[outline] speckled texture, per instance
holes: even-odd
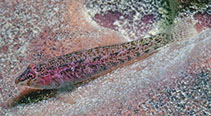
[[[0,59],[0,72],[2,76],[1,83],[1,94],[4,95],[0,97],[1,101],[5,101],[12,96],[13,93],[17,93],[17,89],[13,86],[14,81],[13,77],[17,75],[18,72],[22,70],[22,67],[33,60],[26,58],[30,55],[33,55],[38,59],[39,54],[34,53],[34,54],[31,53],[29,48],[31,40],[36,37],[42,32],[45,27],[53,28],[55,32],[56,31],[66,28],[66,26],[62,23],[64,19],[55,14],[64,15],[63,10],[57,10],[60,9],[65,9],[64,5],[56,1],[48,1],[44,2],[40,1],[33,3],[29,1],[1,1],[0,6],[1,10],[0,11],[2,15],[0,18],[1,22],[0,41],[0,52],[1,50]],[[61,39],[66,36],[63,34],[57,34],[57,39]],[[56,19],[52,22],[51,19]],[[49,13],[53,14],[55,15],[49,15]]]
[[[38,0],[33,2],[25,0],[2,0],[0,4],[0,59],[0,115],[50,115],[107,115],[196,115],[210,115],[210,71],[211,63],[210,59],[211,44],[209,22],[202,17],[210,18],[210,11],[200,12],[196,15],[192,15],[188,10],[188,15],[176,20],[175,26],[171,29],[181,41],[172,44],[163,48],[157,53],[145,59],[128,66],[123,67],[87,83],[79,86],[73,89],[48,91],[32,90],[27,88],[15,86],[14,81],[17,76],[31,63],[36,63],[47,59],[54,56],[58,56],[78,50],[124,42],[128,40],[126,36],[124,39],[120,32],[101,27],[90,17],[82,0],[62,1],[53,0],[49,1]]]
[[[112,69],[122,66],[122,65],[135,60],[141,57],[146,57],[146,55],[151,54],[156,51],[160,48],[172,42],[170,34],[161,33],[147,38],[142,38],[135,41],[122,43],[120,44],[115,44],[107,46],[93,48],[91,49],[78,51],[67,54],[47,60],[38,64],[30,64],[27,68],[21,75],[16,78],[15,83],[18,85],[23,85],[34,88],[51,89],[55,89],[63,87],[68,83],[72,83],[74,84],[88,80],[92,78],[100,75]]]
[[[168,3],[166,2],[162,3],[157,1],[150,0],[146,1],[140,1],[124,0],[126,1],[118,0],[114,1],[100,0],[90,0],[86,5],[88,12],[95,21],[100,25],[104,27],[119,31],[123,36],[129,40],[134,40],[144,36],[150,32],[148,31],[155,27],[158,21],[161,20],[162,15],[159,9],[159,6],[161,10],[161,4]]]

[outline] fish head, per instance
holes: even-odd
[[[58,77],[62,75],[56,74],[54,70],[52,71],[46,69],[46,65],[44,64],[40,64],[34,65],[36,64],[32,64],[27,67],[27,68],[21,75],[16,78],[15,83],[16,84],[22,86],[26,86],[30,88],[37,89],[55,89],[60,88],[66,85],[65,84],[65,83]]]
[[[32,81],[33,83],[39,79],[37,79],[38,77],[36,73],[35,66],[35,64],[30,64],[24,72],[19,76],[15,79],[15,84],[23,86],[31,86]]]

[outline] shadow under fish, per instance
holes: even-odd
[[[19,95],[15,97],[9,102],[5,105],[7,109],[8,108],[15,107],[15,106],[22,105],[27,105],[40,102],[40,101],[47,100],[52,98],[56,98],[57,95],[61,93],[71,92],[75,90],[77,87],[82,86],[86,84],[90,81],[92,80],[90,80],[82,83],[80,83],[73,85],[69,85],[65,87],[57,89],[36,89],[30,88],[26,89],[19,94]]]

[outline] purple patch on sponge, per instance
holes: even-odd
[[[108,11],[108,12],[104,14],[104,13],[101,12],[100,14],[96,14],[94,18],[95,21],[100,25],[104,27],[114,29],[115,31],[115,27],[114,22],[120,19],[121,16],[126,17],[124,15],[117,11]]]
[[[103,13],[103,12],[100,13],[95,15],[93,19],[101,26],[106,27],[104,28],[109,28],[113,30],[118,30],[118,28],[121,28],[114,24],[115,22],[116,21],[120,21],[121,26],[122,24],[122,29],[127,30],[133,31],[137,37],[140,34],[144,34],[148,32],[153,28],[153,26],[157,21],[156,22],[156,17],[152,14],[146,14],[142,16],[142,17],[137,20],[134,20],[134,13],[129,15],[125,15],[117,11],[108,11],[107,13]],[[125,21],[127,20],[128,23],[124,23],[123,25],[124,20]],[[134,31],[134,29],[137,30],[139,31]]]
[[[211,28],[211,15],[210,15],[207,13],[199,13],[201,12],[197,13],[194,15],[194,19],[199,21],[203,27],[206,27]]]

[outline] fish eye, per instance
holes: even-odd
[[[31,79],[35,78],[35,75],[33,73],[29,72],[27,75],[27,78]]]

